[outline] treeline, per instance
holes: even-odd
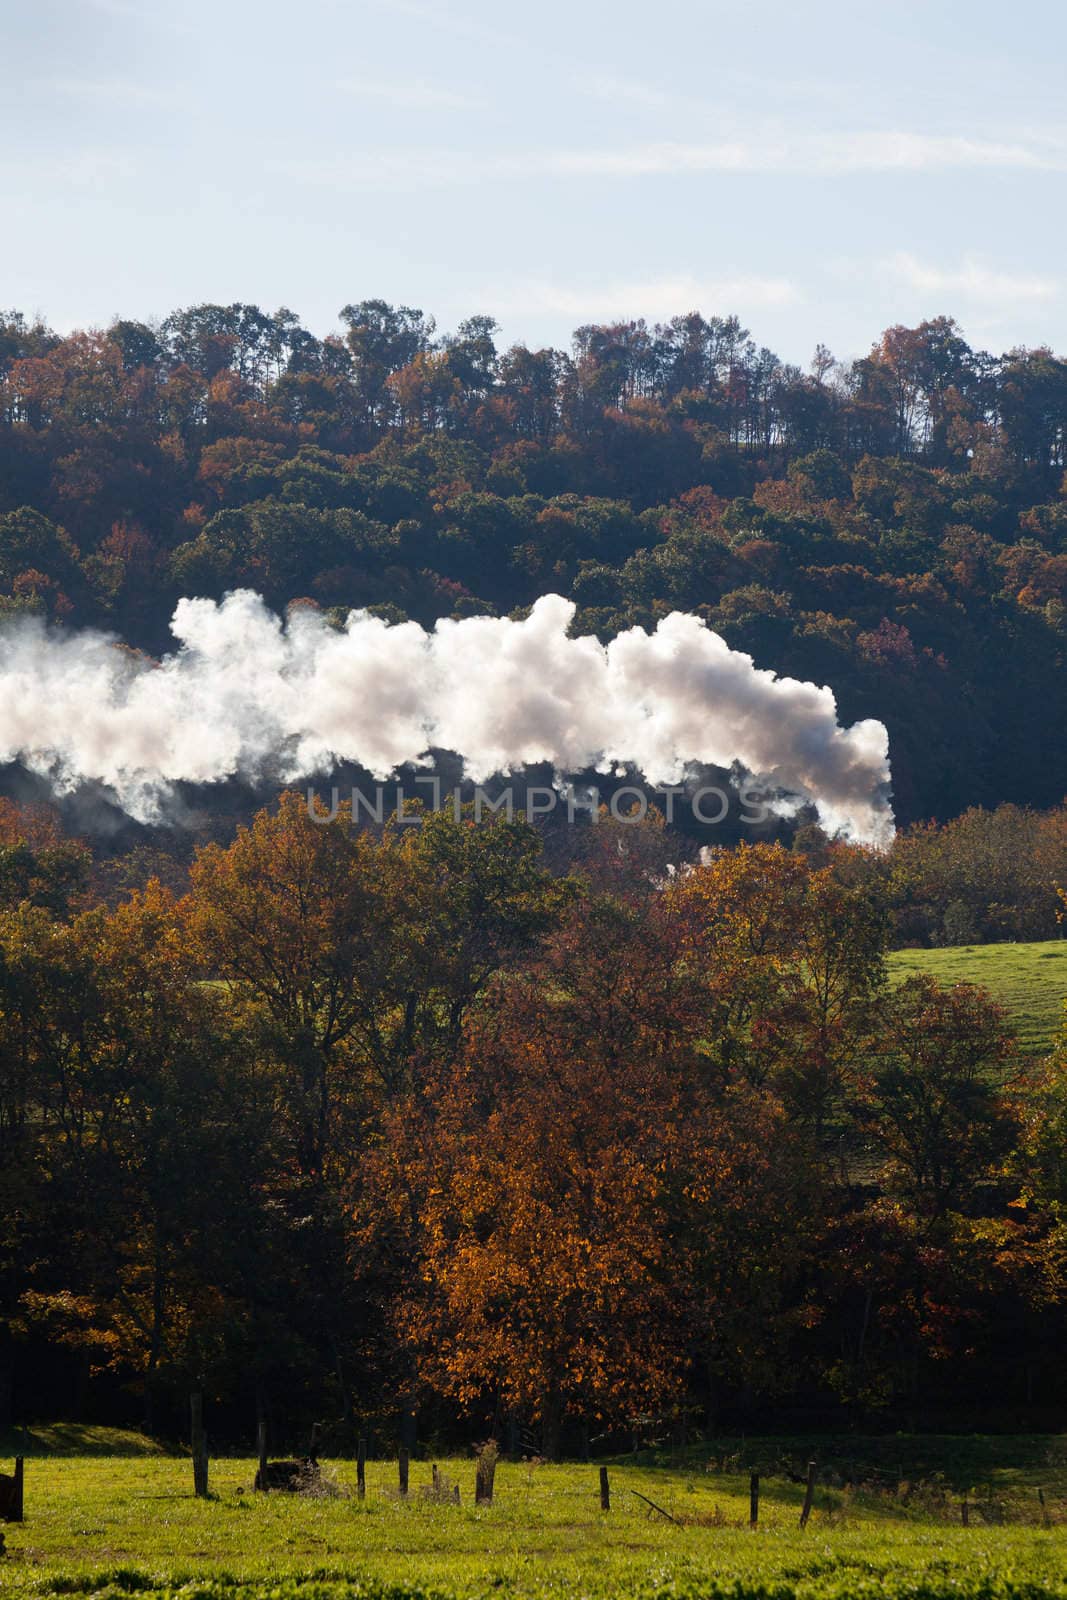
[[[27,614],[113,628],[131,644],[159,653],[176,598],[251,585],[279,608],[300,598],[338,616],[363,605],[395,619],[514,612],[551,589],[576,599],[578,629],[605,636],[680,608],[696,612],[763,666],[835,687],[844,719],[878,716],[889,728],[898,813],[906,822],[1009,801],[1048,807],[1067,794],[1067,749],[1056,735],[1067,719],[1067,505],[1062,492],[1067,414],[1067,365],[1046,349],[973,352],[948,318],[887,331],[864,359],[839,365],[820,347],[809,373],[781,363],[732,318],[681,317],[661,327],[638,323],[578,329],[570,352],[497,348],[493,321],[477,316],[442,338],[422,312],[370,300],[341,312],[342,332],[318,340],[290,313],[207,305],[176,312],[157,327],[120,320],[104,331],[60,337],[14,313],[0,322],[0,617]]]
[[[1067,920],[1061,890],[1067,889],[1067,804],[1043,812],[1004,804],[993,811],[971,808],[945,824],[921,823],[900,831],[886,849],[866,850],[831,841],[814,822],[783,817],[752,830],[731,820],[724,829],[685,823],[681,806],[672,807],[675,826],[669,828],[653,792],[648,801],[649,826],[640,830],[615,820],[605,805],[595,823],[582,811],[577,828],[541,818],[535,825],[545,866],[558,876],[585,870],[591,849],[598,857],[608,840],[622,843],[628,858],[637,853],[650,876],[664,877],[696,861],[702,848],[732,848],[737,842],[783,843],[818,867],[848,864],[853,880],[867,883],[885,910],[889,949],[1050,940],[1067,936]],[[15,803],[0,796],[0,910],[25,902],[56,915],[117,906],[156,878],[179,899],[189,893],[196,851],[206,843],[229,845],[239,824],[250,820],[256,808],[245,795],[236,806],[187,817],[183,826],[111,828],[88,838],[74,837],[59,805]],[[324,807],[324,797],[308,803]]]
[[[70,905],[68,848],[44,827],[20,846],[32,891],[0,911],[0,1402],[166,1426],[196,1388],[214,1409],[213,1429],[247,1436],[258,1403],[292,1436],[323,1416],[386,1440],[407,1429],[467,1440],[520,1427],[549,1455],[587,1439],[784,1417],[837,1422],[990,1419],[990,1396],[1011,1417],[1062,1414],[1067,1054],[1040,1065],[1016,1061],[1003,1014],[981,991],[918,979],[890,989],[883,964],[891,917],[884,873],[862,852],[809,839],[810,850],[743,846],[669,875],[657,825],[590,827],[582,864],[563,874],[546,871],[537,834],[522,821],[473,824],[444,814],[374,833],[311,819],[305,799],[290,795],[225,845],[200,850],[181,898],[154,883],[114,908]]]
[[[767,457],[831,448],[853,462],[865,455],[924,456],[932,465],[959,468],[981,447],[1001,447],[1019,467],[1048,474],[1064,468],[1067,367],[1047,349],[1015,349],[999,356],[969,348],[950,317],[888,330],[867,357],[842,365],[820,344],[807,374],[756,344],[735,316],[705,318],[695,311],[650,328],[642,321],[580,327],[570,350],[497,349],[498,324],[488,316],[472,316],[452,335],[436,336],[435,321],[419,310],[370,299],[341,309],[343,332],[318,339],[286,308],[270,316],[254,305],[200,305],[176,312],[157,325],[118,319],[104,333],[63,337],[13,311],[0,324],[0,358],[8,375],[4,397],[9,422],[38,427],[61,423],[211,425],[211,403],[252,404],[281,424],[335,432],[316,441],[348,452],[369,450],[390,432],[443,432],[490,446],[547,443],[601,426],[604,413],[642,404],[678,409],[676,419],[703,425],[703,441]]]

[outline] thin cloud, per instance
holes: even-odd
[[[358,98],[374,100],[400,109],[419,110],[473,109],[483,105],[483,101],[463,92],[420,81],[390,82],[368,79],[342,79],[338,84],[339,89]]]
[[[662,321],[698,308],[706,311],[778,307],[797,303],[802,297],[798,288],[786,278],[738,275],[704,279],[686,274],[642,281],[612,282],[573,288],[539,278],[520,281],[503,292],[491,291],[478,297],[478,303],[497,316],[548,315],[566,317],[576,321],[628,320],[642,317]]]
[[[158,21],[158,14],[150,7],[135,3],[135,0],[83,0],[83,4],[89,9],[120,17],[151,23]]]
[[[425,149],[391,150],[367,149],[349,157],[319,159],[291,159],[271,160],[266,163],[267,170],[285,177],[303,186],[329,189],[341,193],[377,192],[458,186],[505,174],[502,167],[492,168],[489,164],[460,152],[437,152]]]
[[[193,26],[176,20],[166,9],[160,10],[149,5],[139,4],[132,0],[82,0],[82,4],[88,9],[124,20],[129,20],[146,27],[158,29],[171,34],[187,37],[196,36],[196,30]]]
[[[69,189],[76,191],[103,191],[137,176],[140,170],[138,163],[126,152],[103,149],[85,148],[73,153],[38,157],[17,161],[0,161],[0,182],[12,192],[25,188],[39,192],[45,188]]]
[[[529,54],[531,47],[530,41],[518,35],[504,31],[463,16],[441,4],[427,4],[420,0],[371,0],[379,9],[396,16],[409,18],[438,29],[454,37],[470,40],[482,44],[520,50]]]
[[[764,98],[772,97],[776,103],[788,101],[816,104],[824,116],[828,106],[833,105],[851,115],[870,115],[870,105],[859,100],[855,91],[826,81],[775,78],[731,69],[716,78],[714,94],[695,95],[680,92],[676,86],[667,87],[608,71],[589,68],[570,71],[570,85],[581,95],[599,102],[653,112],[683,113],[704,120],[717,119],[720,127],[726,103],[736,104],[752,101],[754,95]]]
[[[593,71],[575,74],[572,81],[577,90],[590,98],[614,104],[623,103],[650,110],[662,110],[680,104],[679,98],[647,84],[609,73]]]
[[[1020,274],[998,271],[970,258],[957,267],[947,268],[924,263],[906,252],[899,252],[885,264],[890,275],[920,293],[962,298],[977,303],[1000,305],[1006,302],[1045,302],[1055,298],[1061,292],[1062,286],[1056,279],[1030,274]]]
[[[992,168],[1044,171],[1063,170],[1067,162],[1067,145],[1049,140],[1040,144],[888,131],[766,138],[748,137],[703,144],[663,142],[608,151],[600,150],[553,153],[547,158],[553,171],[563,174],[606,176],[635,176],[717,172],[813,175],[846,175],[851,173]]]
[[[181,97],[174,91],[129,80],[102,80],[71,77],[50,77],[38,80],[38,87],[62,96],[110,106],[176,108],[182,104]]]
[[[610,149],[545,149],[488,156],[470,151],[417,148],[362,151],[355,157],[325,160],[284,160],[272,167],[303,183],[349,191],[389,188],[459,185],[502,179],[630,178],[722,174],[830,176],[900,172],[937,172],[972,169],[1054,172],[1067,170],[1067,141],[1051,137],[1012,142],[950,135],[929,135],[888,131],[786,137],[749,136],[710,143],[655,142]]]

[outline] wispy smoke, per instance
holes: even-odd
[[[438,747],[459,754],[472,781],[546,762],[562,773],[634,767],[652,784],[676,785],[693,763],[742,767],[775,788],[812,801],[826,829],[876,843],[891,837],[887,730],[872,719],[842,729],[832,691],[760,670],[692,615],[674,613],[651,634],[634,627],[603,646],[593,637],[567,637],[576,607],[562,596],[544,596],[524,622],[484,617],[439,622],[430,634],[414,622],[394,625],[357,611],[338,632],[311,609],[295,609],[285,624],[252,592],[239,591],[218,602],[182,599],[171,624],[179,649],[153,665],[98,633],[59,634],[34,621],[9,624],[0,634],[0,762],[18,761],[65,793],[89,782],[106,785],[127,813],[143,822],[165,819],[173,786],[236,779],[297,781],[350,761],[382,779]]]

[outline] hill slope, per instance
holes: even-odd
[[[1047,1054],[1064,1021],[1064,1007],[1067,1000],[1067,940],[1059,941],[962,946],[939,949],[910,949],[893,952],[889,959],[891,976],[900,981],[917,973],[928,972],[945,985],[969,981],[982,986],[1009,1010],[1023,1050],[1030,1055]]]

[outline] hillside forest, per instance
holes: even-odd
[[[885,850],[830,839],[803,816],[741,844],[604,815],[568,830],[439,811],[358,829],[344,807],[327,823],[301,795],[202,794],[179,828],[85,828],[14,768],[0,778],[0,1422],[64,1415],[179,1434],[199,1393],[215,1439],[250,1442],[258,1417],[294,1444],[324,1420],[333,1443],[516,1440],[547,1456],[705,1430],[1053,1426],[1067,1416],[1067,1033],[1045,1060],[1020,1048],[1006,1012],[979,988],[887,973],[892,949],[1060,938],[1067,909],[1067,497],[1067,365],[1046,349],[974,352],[948,317],[885,332],[865,358],[841,364],[820,346],[808,372],[781,363],[731,317],[579,328],[570,351],[498,349],[490,318],[441,336],[423,312],[369,300],[342,310],[339,333],[317,338],[290,313],[214,304],[65,337],[15,312],[0,320],[0,617],[107,630],[131,650],[161,656],[177,599],[254,587],[275,609],[311,604],[338,625],[353,607],[396,620],[519,614],[549,590],[577,602],[576,629],[605,638],[678,609],[695,612],[760,666],[833,687],[844,723],[871,716],[888,725],[899,834]]]
[[[562,592],[579,605],[574,629],[605,637],[679,609],[696,613],[764,668],[833,687],[845,723],[872,716],[889,726],[896,816],[905,824],[1006,802],[1048,808],[1067,795],[1065,635],[1067,594],[1067,364],[1045,349],[974,352],[948,317],[887,330],[864,358],[841,364],[820,346],[807,372],[781,362],[730,316],[579,328],[570,351],[497,348],[493,320],[475,316],[444,337],[421,311],[373,300],[344,307],[338,333],[318,339],[286,309],[270,315],[249,304],[191,306],[152,326],[130,321],[63,337],[16,312],[0,320],[0,615],[32,611],[74,626],[100,626],[150,654],[165,650],[175,600],[249,585],[278,610],[299,601],[341,618],[354,606],[430,624],[443,616],[520,612],[545,591]]]

